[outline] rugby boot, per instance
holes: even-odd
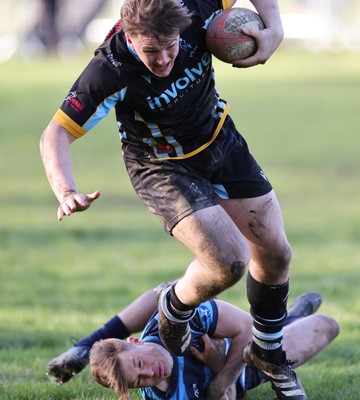
[[[261,359],[255,352],[252,345],[252,341],[243,349],[243,359],[248,365],[261,371],[266,375],[267,375],[271,383],[273,389],[277,396],[277,399],[284,400],[307,400],[307,396],[300,382],[292,368],[293,362],[286,360],[285,352],[283,352],[284,362],[280,365],[272,364]]]
[[[160,339],[166,348],[177,356],[183,356],[189,352],[191,345],[191,332],[189,322],[195,314],[195,309],[188,321],[181,321],[171,316],[168,310],[166,296],[173,284],[166,282],[159,285],[155,290],[158,307],[158,328]]]
[[[47,374],[54,382],[58,384],[62,384],[70,380],[73,376],[77,374],[84,369],[89,362],[89,355],[91,347],[87,346],[77,346],[75,345],[57,357],[53,359],[48,363]]]
[[[288,309],[287,318],[299,318],[314,314],[320,306],[322,301],[322,297],[320,293],[316,292],[306,292],[299,296],[295,299],[293,305]]]

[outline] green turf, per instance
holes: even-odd
[[[53,60],[24,63],[16,59],[0,66],[0,168],[1,172],[0,227],[0,399],[115,399],[114,393],[93,383],[88,369],[61,388],[51,383],[45,375],[47,361],[70,346],[70,336],[81,337],[99,326],[140,293],[162,281],[172,279],[180,275],[191,258],[187,250],[165,234],[156,219],[142,206],[131,188],[122,163],[115,121],[112,115],[74,146],[76,178],[81,191],[102,190],[102,197],[85,213],[76,215],[59,223],[56,218],[56,202],[45,177],[38,150],[38,138],[84,64],[85,60],[75,60],[66,64]],[[264,66],[243,70],[217,65],[218,89],[231,102],[231,113],[257,159],[275,186],[283,211],[287,231],[293,250],[291,299],[306,290],[319,290],[324,296],[322,311],[336,318],[342,330],[335,342],[320,355],[297,371],[311,399],[338,400],[358,399],[360,391],[360,301],[358,289],[360,278],[360,156],[360,55],[342,54],[316,55],[302,54],[282,49]],[[224,294],[223,298],[248,309],[242,282]],[[247,396],[257,400],[272,398],[268,384]]]

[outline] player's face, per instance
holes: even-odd
[[[174,65],[175,60],[179,52],[179,34],[175,35],[167,36],[160,39],[153,37],[140,35],[133,37],[127,36],[127,40],[133,47],[140,59],[149,70],[158,77],[165,77],[169,75]]]
[[[124,368],[126,378],[129,388],[147,387],[156,386],[171,377],[173,365],[173,360],[169,352],[159,345],[152,343],[140,342],[136,344],[132,344],[130,350],[122,352],[118,355]]]

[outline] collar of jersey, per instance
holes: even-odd
[[[140,62],[141,61],[139,57],[133,48],[128,42],[126,39],[126,44],[129,51],[137,60],[138,61]]]

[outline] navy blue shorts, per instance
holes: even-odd
[[[266,382],[270,379],[261,371],[246,365],[240,376],[235,383],[236,385],[236,400],[244,399],[247,393],[247,391],[253,389]]]
[[[139,197],[150,211],[160,219],[166,231],[170,233],[176,224],[183,218],[198,210],[216,205],[218,196],[223,199],[250,198],[261,196],[271,191],[272,187],[264,173],[249,151],[246,141],[236,129],[232,119],[228,116],[219,134],[213,143],[201,152],[187,159],[156,161],[134,159],[125,157],[125,164],[133,186]]]

